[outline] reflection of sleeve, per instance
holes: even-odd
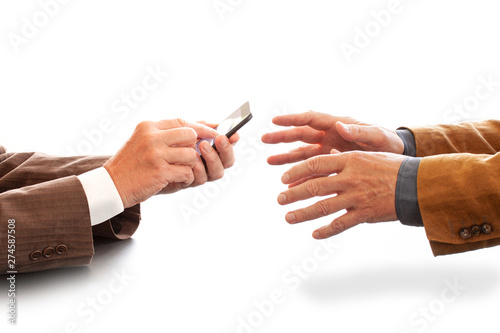
[[[477,123],[466,123],[455,125],[428,126],[411,130],[415,137],[417,156],[427,156],[419,163],[417,181],[418,203],[424,226],[434,254],[439,255],[449,254],[473,250],[500,244],[500,152],[500,121],[491,120]]]
[[[120,239],[129,238],[139,226],[140,214],[139,205],[132,207],[115,217],[96,226],[91,227],[89,208],[84,189],[79,179],[75,176],[100,167],[109,158],[105,157],[56,157],[35,153],[6,154],[0,146],[0,237],[2,246],[0,248],[0,273],[7,271],[7,221],[15,218],[16,242],[16,271],[21,272],[36,271],[59,267],[89,264],[93,255],[93,243],[92,236],[101,236]]]

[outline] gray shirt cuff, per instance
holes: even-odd
[[[417,181],[418,170],[421,158],[409,157],[403,161],[399,171],[396,187],[396,196],[395,200],[396,208],[396,213],[398,218],[402,224],[410,226],[423,226],[423,222],[420,211],[418,202]]]
[[[407,156],[416,157],[416,146],[415,139],[413,133],[409,130],[404,128],[400,128],[395,131],[402,140],[404,144],[404,152],[403,154]]]

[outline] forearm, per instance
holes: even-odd
[[[79,175],[91,170],[101,167],[109,158],[108,156],[88,156],[62,157],[47,155],[40,153],[6,153],[0,155],[0,192],[3,192],[14,189],[41,183],[52,180],[75,175]]]
[[[418,173],[418,202],[425,229],[432,248],[435,255],[449,254],[473,250],[500,244],[500,152],[494,155],[453,154],[429,157],[422,159]],[[487,225],[485,230],[480,230],[484,223],[492,227],[489,233]],[[480,229],[478,233],[472,231],[477,231],[477,225]]]
[[[75,175],[37,185],[0,193],[0,234],[2,247],[0,249],[0,274],[12,269],[7,266],[7,232],[7,220],[15,220],[15,271],[20,272],[28,272],[44,270],[59,267],[82,265],[90,263],[93,253],[93,243],[91,226],[86,198],[82,187]]]

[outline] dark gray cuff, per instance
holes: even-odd
[[[404,152],[403,154],[407,156],[416,157],[416,146],[415,139],[413,134],[410,130],[402,128],[395,130],[398,135],[402,140],[404,144]]]
[[[423,222],[420,211],[418,202],[417,183],[417,178],[419,166],[421,158],[409,157],[403,161],[399,171],[396,187],[396,196],[395,200],[396,208],[396,213],[398,218],[402,224],[410,226],[423,226]]]

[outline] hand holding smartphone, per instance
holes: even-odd
[[[230,115],[218,125],[215,129],[219,134],[224,135],[224,133],[228,139],[233,135],[247,123],[251,120],[253,116],[250,111],[249,101],[244,104]],[[197,143],[196,148],[197,152],[201,155],[199,148],[200,142],[206,141],[210,143],[215,150],[216,148],[214,143],[215,139],[202,139]]]

